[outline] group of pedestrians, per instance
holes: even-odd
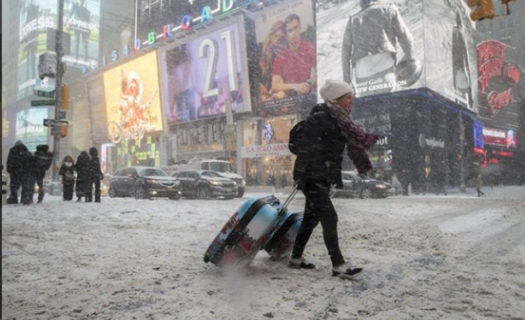
[[[98,154],[98,150],[95,148],[91,148],[89,152],[82,151],[78,157],[76,162],[76,164],[71,156],[64,157],[59,173],[62,179],[63,189],[63,197],[64,201],[72,201],[74,193],[76,192],[77,202],[81,202],[83,197],[86,202],[93,202],[93,189],[95,195],[94,200],[97,204],[101,202],[101,182],[104,176],[101,170],[100,161]]]
[[[18,204],[19,200],[18,193],[21,187],[22,190],[19,202],[25,205],[29,205],[34,202],[35,184],[39,186],[38,193],[38,203],[42,203],[44,198],[44,179],[47,170],[51,167],[53,159],[53,155],[49,150],[49,145],[39,145],[34,153],[30,152],[22,141],[17,141],[14,147],[10,149],[7,161],[7,171],[10,176],[10,195],[6,202],[9,204]]]
[[[15,146],[10,149],[7,161],[7,171],[10,177],[10,194],[7,200],[7,204],[17,204],[30,205],[34,203],[35,185],[38,186],[38,194],[37,203],[42,203],[45,195],[44,180],[46,173],[52,165],[54,155],[49,151],[49,145],[39,145],[34,153],[30,152],[26,145],[21,141],[16,141]],[[84,151],[79,155],[76,164],[71,156],[64,157],[59,172],[63,186],[63,201],[72,201],[75,191],[77,196],[77,202],[81,202],[83,197],[86,202],[93,202],[93,190],[94,192],[94,202],[101,202],[101,181],[103,178],[97,148],[90,148],[89,153]],[[20,198],[19,194],[21,188]]]

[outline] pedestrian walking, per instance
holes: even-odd
[[[47,171],[51,167],[53,159],[53,154],[49,150],[49,145],[40,145],[36,147],[36,151],[34,154],[34,165],[30,171],[30,175],[33,180],[32,185],[34,190],[35,182],[38,187],[38,204],[42,203],[45,195],[44,180]]]
[[[82,151],[80,155],[78,156],[77,161],[75,165],[75,171],[77,172],[76,191],[77,198],[77,202],[81,202],[82,198],[85,197],[87,202],[87,198],[90,193],[89,189],[91,185],[90,170],[90,157],[86,151]]]
[[[76,178],[75,175],[75,164],[73,159],[71,156],[67,156],[63,159],[59,174],[62,178],[63,192],[63,201],[72,201],[73,197]]]
[[[337,226],[338,217],[330,198],[332,185],[342,189],[342,168],[343,154],[346,146],[349,155],[360,174],[365,174],[373,168],[365,151],[373,146],[377,140],[377,136],[367,134],[354,124],[350,117],[353,100],[353,91],[350,85],[342,81],[328,80],[325,85],[321,88],[320,93],[325,102],[314,107],[309,116],[302,124],[303,128],[300,134],[300,141],[292,143],[297,146],[297,158],[294,170],[294,183],[305,194],[306,202],[304,217],[289,262],[289,267],[300,269],[314,269],[315,265],[306,261],[303,257],[303,253],[312,233],[320,222],[322,226],[324,239],[332,264],[332,275],[350,280],[362,272],[362,268],[353,267],[345,261],[339,246]]]
[[[93,197],[93,185],[95,192],[95,202],[100,204],[101,200],[101,182],[104,176],[101,170],[100,160],[98,154],[98,150],[94,147],[89,150],[90,159],[89,174],[90,181],[89,183],[90,185],[87,190],[88,194],[86,196],[86,202],[91,202]]]
[[[478,173],[477,177],[476,178],[476,190],[478,194],[477,197],[485,196],[485,194],[481,189],[483,186],[483,182],[481,173]]]
[[[31,179],[29,175],[29,171],[33,162],[33,157],[23,142],[19,140],[15,144],[10,150],[7,161],[7,171],[10,176],[10,195],[6,202],[9,204],[19,204],[18,193],[21,187],[23,192],[21,193],[20,202],[25,205],[31,205],[33,193],[32,186],[30,185]]]

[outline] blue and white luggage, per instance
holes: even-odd
[[[276,230],[264,247],[264,250],[271,256],[273,260],[279,260],[288,257],[293,249],[295,241],[300,229],[303,217],[302,213],[293,213],[287,212],[281,221]]]
[[[275,196],[268,196],[248,199],[237,211],[230,219],[210,245],[205,254],[204,259],[206,263],[210,262],[220,267],[231,266],[237,266],[242,267],[248,265],[254,258],[258,252],[264,248],[276,231],[290,215],[287,208],[298,190],[294,190],[286,202],[282,204]]]

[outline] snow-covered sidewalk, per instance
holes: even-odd
[[[360,280],[352,282],[331,278],[329,261],[319,226],[309,243],[307,254],[318,265],[314,271],[293,270],[286,267],[286,263],[270,261],[266,253],[261,252],[249,268],[241,272],[223,272],[203,262],[203,254],[213,238],[244,199],[199,201],[183,199],[178,202],[165,200],[139,201],[132,199],[104,199],[102,204],[64,203],[50,196],[42,206],[6,206],[2,207],[2,319],[225,319],[248,320],[273,319],[524,319],[525,295],[525,187],[497,187],[493,190],[485,187],[486,197],[477,198],[472,191],[464,195],[452,191],[449,196],[423,195],[372,200],[334,199],[340,218],[340,240],[344,254],[356,264],[365,267],[366,272]],[[291,208],[301,212],[305,198],[297,198]]]

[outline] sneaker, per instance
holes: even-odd
[[[338,277],[342,279],[350,279],[348,280],[354,279],[359,276],[362,272],[364,268],[353,268],[349,267],[346,265],[340,265],[342,266],[334,267],[332,270],[332,276],[334,277]]]
[[[288,265],[290,268],[297,269],[315,269],[316,267],[314,264],[306,262],[303,257],[298,259],[291,258]]]

